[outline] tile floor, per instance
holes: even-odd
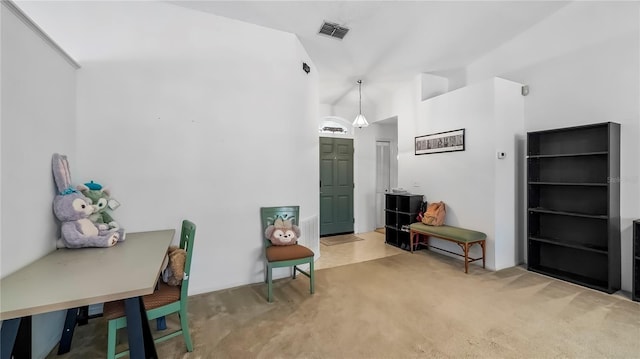
[[[320,245],[320,257],[315,263],[315,270],[339,266],[371,260],[399,254],[407,252],[396,247],[385,244],[385,234],[375,232],[369,232],[357,234],[357,236],[365,240],[346,243],[332,246]]]

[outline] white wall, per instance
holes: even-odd
[[[1,259],[0,274],[4,277],[55,249],[55,241],[58,235],[58,226],[52,211],[52,202],[55,192],[51,166],[51,157],[54,152],[68,154],[73,174],[77,168],[73,165],[76,159],[75,101],[76,89],[74,67],[4,2],[0,5],[1,61],[1,166],[2,180],[0,190],[1,205],[0,230]],[[60,337],[65,311],[33,316],[33,357],[44,357]],[[60,280],[72,280],[72,278],[60,278]]]
[[[389,83],[389,87],[394,89],[391,93],[386,102],[377,104],[378,113],[380,118],[388,118],[397,117],[398,128],[396,134],[398,141],[398,186],[416,194],[422,194],[420,185],[407,176],[406,169],[401,163],[405,163],[410,156],[414,156],[414,144],[412,136],[411,141],[406,138],[415,132],[418,123],[417,119],[422,93],[422,75],[417,75],[400,81]]]
[[[640,73],[639,69],[640,57],[640,5],[636,2],[572,2],[541,22],[469,65],[465,76],[450,78],[450,88],[461,87],[460,80],[472,85],[496,76],[529,85],[530,93],[524,100],[524,129],[515,138],[517,203],[521,203],[516,220],[518,236],[515,249],[520,260],[524,260],[526,253],[524,153],[526,131],[611,121],[622,124],[621,157],[622,289],[631,290],[631,220],[640,217],[639,165],[637,161],[640,150],[637,140],[640,136]],[[381,117],[399,116],[399,185],[418,193],[414,179],[410,177],[402,163],[413,154],[413,144],[402,140],[414,131],[421,87],[419,77],[391,85],[396,89],[386,103],[377,104]]]
[[[481,231],[487,234],[487,266],[492,269],[495,261],[494,252],[494,224],[495,217],[492,209],[494,205],[493,136],[493,106],[494,98],[492,82],[486,82],[455,90],[440,96],[429,99],[421,104],[414,129],[399,121],[399,140],[413,149],[415,136],[437,133],[450,130],[465,129],[465,151],[415,156],[414,152],[399,162],[401,177],[417,183],[429,203],[445,201],[447,212],[445,224]],[[439,240],[432,240],[436,245],[449,250],[451,246]],[[472,248],[474,257],[479,253],[478,248]]]
[[[426,100],[433,97],[446,93],[449,89],[449,80],[445,77],[435,75],[431,74],[423,73],[420,74],[421,84],[421,100]]]
[[[317,120],[318,108],[317,73],[304,74],[299,65],[304,61],[314,66],[295,36],[170,5],[165,3],[133,2],[127,3],[43,3],[35,10],[60,12],[69,18],[58,27],[74,32],[78,43],[87,42],[77,59],[84,65],[77,75],[77,96],[73,70],[63,69],[63,61],[53,62],[45,49],[31,49],[31,37],[2,17],[2,103],[2,219],[3,275],[53,249],[57,227],[50,209],[53,192],[50,160],[53,151],[69,154],[74,183],[94,180],[107,185],[122,204],[112,215],[129,231],[179,227],[182,218],[192,219],[198,226],[190,290],[192,294],[263,281],[264,270],[262,232],[259,216],[259,206],[300,204],[302,219],[318,216],[318,143]],[[34,345],[35,357],[44,357],[59,338],[64,312],[58,312],[58,318],[43,325],[35,318],[36,341],[47,331],[55,341]],[[16,193],[26,185],[31,190],[28,202]],[[19,81],[8,74],[28,73]],[[45,72],[40,61],[52,61]],[[29,226],[25,219],[38,221],[38,226]],[[275,277],[289,275],[284,268]],[[15,121],[6,121],[17,113]]]
[[[530,93],[525,99],[525,132],[537,130],[611,121],[621,123],[621,170],[622,290],[631,290],[631,221],[640,217],[640,164],[637,159],[640,154],[640,148],[637,140],[640,136],[640,55],[640,4],[636,2],[572,2],[518,37],[506,43],[468,67],[468,78],[472,83],[496,75],[529,85]],[[520,212],[520,245],[525,249],[524,207]],[[518,161],[524,161],[524,140],[521,138],[518,151],[522,153]],[[520,167],[520,183],[524,183],[524,169]]]
[[[512,266],[516,264],[515,242],[515,209],[516,205],[514,148],[515,148],[515,129],[523,125],[523,105],[520,89],[521,85],[500,79],[492,79],[428,99],[420,103],[416,121],[399,121],[399,142],[405,144],[405,148],[411,147],[411,153],[401,158],[399,165],[400,171],[400,182],[421,190],[412,192],[424,194],[428,202],[444,201],[447,207],[446,224],[480,231],[487,234],[486,263],[487,268],[495,270]],[[465,128],[465,151],[422,155],[414,155],[414,137],[432,133],[436,133]],[[454,244],[436,239],[431,239],[434,245],[453,251],[459,248]],[[497,159],[496,154],[498,150],[508,153],[506,159]],[[480,254],[480,249],[476,247],[471,249],[474,257]]]
[[[190,288],[192,294],[263,281],[264,276],[263,247],[258,207],[296,204],[301,206],[301,219],[318,215],[318,145],[317,126],[318,100],[316,71],[306,75],[299,67],[302,61],[312,64],[295,36],[163,3],[132,2],[89,4],[77,24],[91,35],[91,23],[108,20],[120,28],[139,28],[145,31],[130,31],[121,45],[107,37],[111,52],[85,61],[78,75],[78,139],[77,182],[95,180],[112,188],[112,194],[123,204],[112,215],[128,232],[180,226],[181,219],[188,218],[198,224]],[[276,275],[285,275],[286,269]]]
[[[518,139],[523,136],[524,128],[524,98],[521,94],[522,84],[501,79],[495,78],[492,81],[494,88],[494,120],[492,141],[494,145],[493,159],[494,167],[494,196],[495,260],[495,268],[498,269],[511,267],[521,262],[520,247],[517,240],[518,234],[518,212],[523,205],[523,197],[518,194],[525,192],[526,188],[519,180],[518,173],[519,154],[518,149]],[[505,158],[498,159],[498,152],[505,153]]]

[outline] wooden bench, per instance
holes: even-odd
[[[457,227],[442,225],[444,226],[431,226],[418,222],[410,225],[410,243],[411,253],[414,249],[414,245],[423,245],[447,252],[459,256],[464,257],[465,265],[465,273],[468,273],[468,267],[469,263],[482,259],[482,267],[485,268],[485,250],[486,234],[481,232]],[[430,245],[428,241],[429,236],[431,236],[456,243],[463,251],[463,255]],[[482,249],[482,256],[478,258],[469,258],[469,248],[475,244],[479,244]],[[417,237],[415,241],[413,237]]]

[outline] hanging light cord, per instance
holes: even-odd
[[[367,127],[369,124],[366,119],[362,113],[362,89],[361,91],[362,84],[362,80],[357,80],[357,82],[359,86],[359,113],[356,117],[353,123],[353,126],[356,127],[362,128],[363,127]]]
[[[359,88],[359,114],[363,113],[362,112],[361,107],[362,102],[361,97],[361,88],[362,80],[358,80]]]

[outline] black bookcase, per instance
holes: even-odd
[[[633,256],[632,265],[633,269],[632,274],[632,299],[635,301],[640,301],[640,219],[633,222]]]
[[[620,289],[621,279],[620,222],[620,124],[608,122],[599,124],[534,132],[529,132],[527,138],[528,222],[528,269],[537,272],[609,293]]]
[[[409,232],[408,225],[417,221],[417,216],[423,199],[423,195],[403,194],[385,194],[385,237],[386,243],[409,250]]]

